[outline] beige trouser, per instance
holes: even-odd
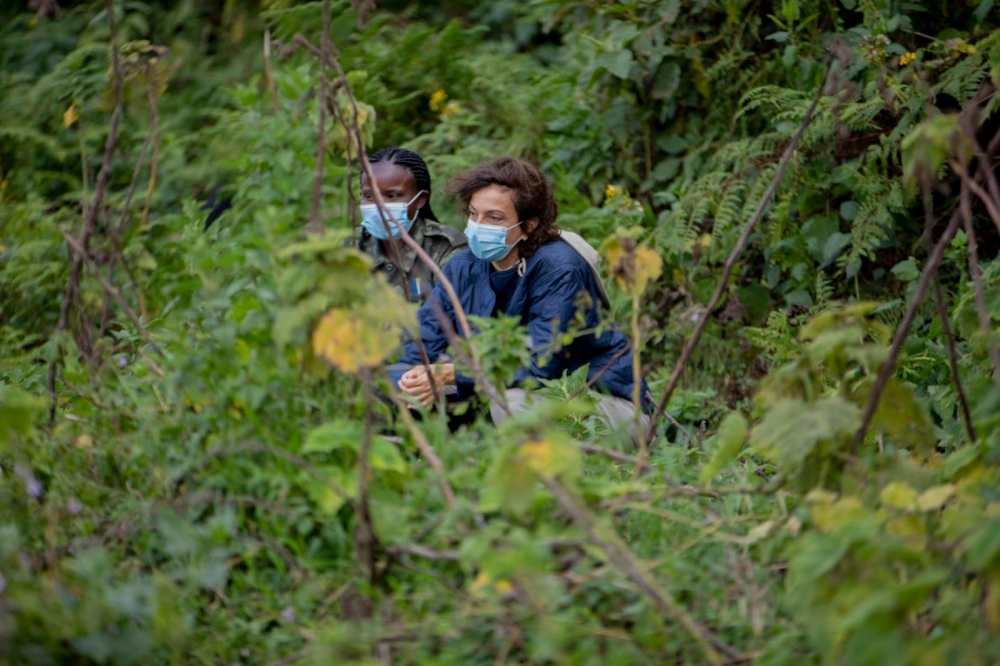
[[[600,394],[591,390],[591,395],[597,399],[597,406],[598,416],[608,425],[612,432],[627,431],[635,444],[637,441],[635,426],[635,412],[633,402],[617,397]],[[491,404],[490,411],[494,424],[498,426],[511,415],[515,415],[528,410],[532,403],[523,389],[514,388],[506,390],[506,397],[510,411],[509,415],[498,405]],[[650,419],[647,414],[642,414],[640,422],[644,431],[649,427]]]

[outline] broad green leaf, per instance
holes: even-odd
[[[937,442],[933,426],[924,406],[918,401],[912,390],[896,377],[890,377],[884,388],[878,407],[873,417],[871,424],[873,430],[883,432],[899,445],[924,453],[930,453]]]
[[[906,484],[899,482],[893,482],[886,486],[880,493],[880,498],[883,504],[907,511],[912,511],[916,509],[918,492]]]
[[[717,446],[710,461],[703,467],[700,477],[701,483],[707,485],[716,474],[721,470],[723,466],[738,455],[747,440],[748,426],[744,417],[737,412],[730,412],[720,426],[717,438]]]
[[[27,434],[32,422],[32,414],[44,407],[44,401],[20,389],[10,386],[0,386],[0,451],[13,439],[15,434],[22,435]]]
[[[750,437],[751,446],[759,453],[777,464],[781,470],[790,475],[796,474],[808,455],[822,442],[838,444],[848,441],[860,424],[860,411],[858,407],[838,397],[824,397],[813,403],[796,400],[783,400],[771,409],[753,430]]]
[[[518,456],[515,447],[507,446],[498,451],[485,475],[483,491],[480,495],[479,508],[483,511],[495,511],[505,508],[515,513],[520,513],[527,509],[533,501],[534,490],[538,482],[536,474],[526,466]]]
[[[571,478],[575,478],[579,474],[581,465],[579,449],[571,443],[566,435],[558,431],[551,430],[546,432],[544,437],[530,439],[521,444],[519,458],[531,470],[542,477],[553,478],[559,475],[566,475]]]
[[[945,484],[930,488],[926,490],[917,497],[917,506],[920,511],[925,512],[936,510],[940,508],[955,494],[956,488],[954,484]]]
[[[309,433],[302,448],[302,453],[326,453],[341,448],[349,448],[357,452],[364,432],[364,424],[356,420],[338,419],[315,428]]]

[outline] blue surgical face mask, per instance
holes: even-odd
[[[384,208],[386,216],[385,221],[388,225],[391,235],[398,238],[401,231],[391,219],[397,220],[408,233],[419,213],[409,220],[408,207],[424,193],[422,189],[413,199],[406,203],[385,203]],[[360,204],[361,222],[362,226],[373,237],[380,240],[386,240],[390,237],[386,233],[385,226],[378,205],[374,204]]]
[[[477,223],[470,218],[467,223],[465,234],[468,239],[470,249],[477,258],[488,261],[495,262],[504,259],[521,239],[520,237],[513,245],[506,245],[507,230],[521,226],[521,222],[511,227],[504,227]]]

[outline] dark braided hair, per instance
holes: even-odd
[[[414,177],[417,189],[425,191],[427,195],[427,202],[420,210],[420,215],[424,218],[437,222],[438,220],[430,205],[431,189],[431,178],[425,161],[416,153],[407,149],[395,147],[380,150],[369,156],[368,160],[370,164],[386,162],[400,166],[408,170]]]

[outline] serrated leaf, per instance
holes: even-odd
[[[722,469],[724,465],[737,456],[742,449],[747,439],[748,431],[748,426],[744,417],[737,412],[730,412],[720,426],[717,438],[717,446],[710,461],[702,468],[700,479],[702,484],[708,484],[715,475]]]

